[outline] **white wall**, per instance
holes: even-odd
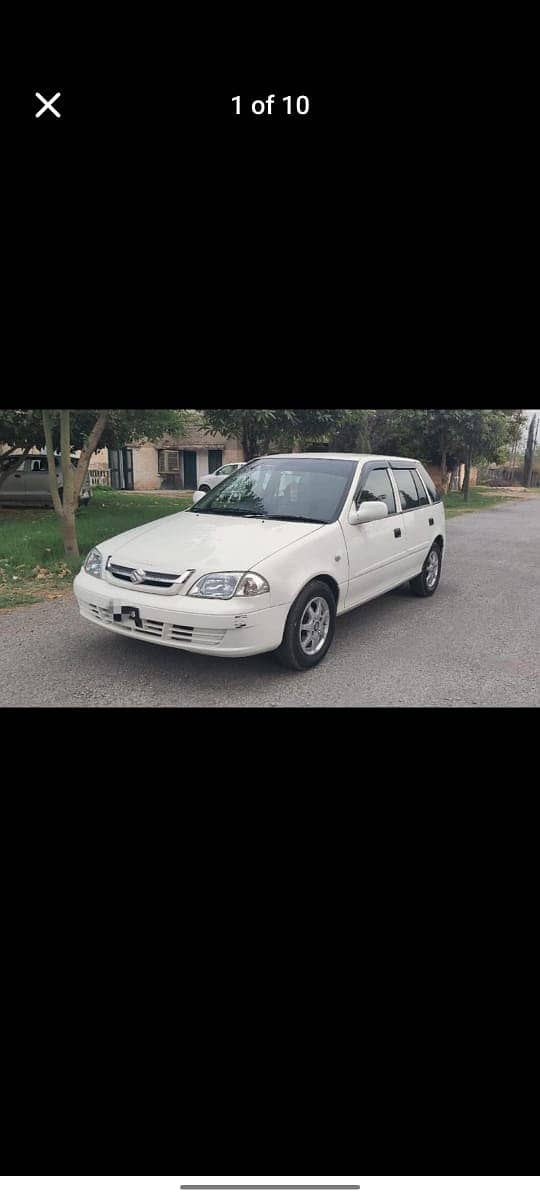
[[[199,450],[197,453],[197,482],[199,482],[202,476],[209,473],[208,454],[208,450]]]

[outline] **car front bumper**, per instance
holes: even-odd
[[[81,571],[74,581],[74,591],[81,615],[87,620],[104,628],[138,640],[154,642],[195,653],[226,657],[244,657],[274,650],[281,644],[289,606],[264,607],[248,610],[246,600],[196,602],[195,598],[179,596],[170,597],[127,590],[91,576]],[[136,615],[121,610],[134,610]]]

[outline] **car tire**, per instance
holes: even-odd
[[[89,503],[89,498],[85,498],[80,501],[80,505],[83,507],[88,507]]]
[[[442,559],[442,550],[440,544],[436,542],[432,545],[423,565],[422,572],[410,581],[409,586],[414,595],[424,598],[430,597],[434,595],[438,587],[441,575]]]
[[[207,485],[201,485],[198,490],[202,492],[207,493],[211,490]]]
[[[287,668],[301,671],[313,668],[319,664],[328,652],[334,638],[336,617],[336,601],[331,588],[324,582],[315,580],[305,587],[292,605],[287,620],[282,644],[276,652],[277,659]],[[325,635],[321,644],[317,646],[316,640],[317,634]]]

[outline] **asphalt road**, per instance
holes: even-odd
[[[440,586],[433,600],[415,598],[406,587],[373,601],[338,620],[334,645],[320,667],[304,673],[286,672],[271,655],[227,661],[128,640],[80,619],[74,597],[0,613],[0,706],[125,707],[283,707],[374,707],[460,707],[539,706],[540,695],[540,499],[513,503],[448,521],[447,552]]]

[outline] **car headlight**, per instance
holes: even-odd
[[[190,590],[188,594],[202,598],[227,600],[235,596],[256,596],[269,593],[270,589],[268,582],[262,577],[252,572],[223,572],[209,574],[200,578]]]
[[[101,578],[103,565],[103,558],[100,552],[94,548],[89,553],[85,562],[84,567],[85,572],[97,578]]]

